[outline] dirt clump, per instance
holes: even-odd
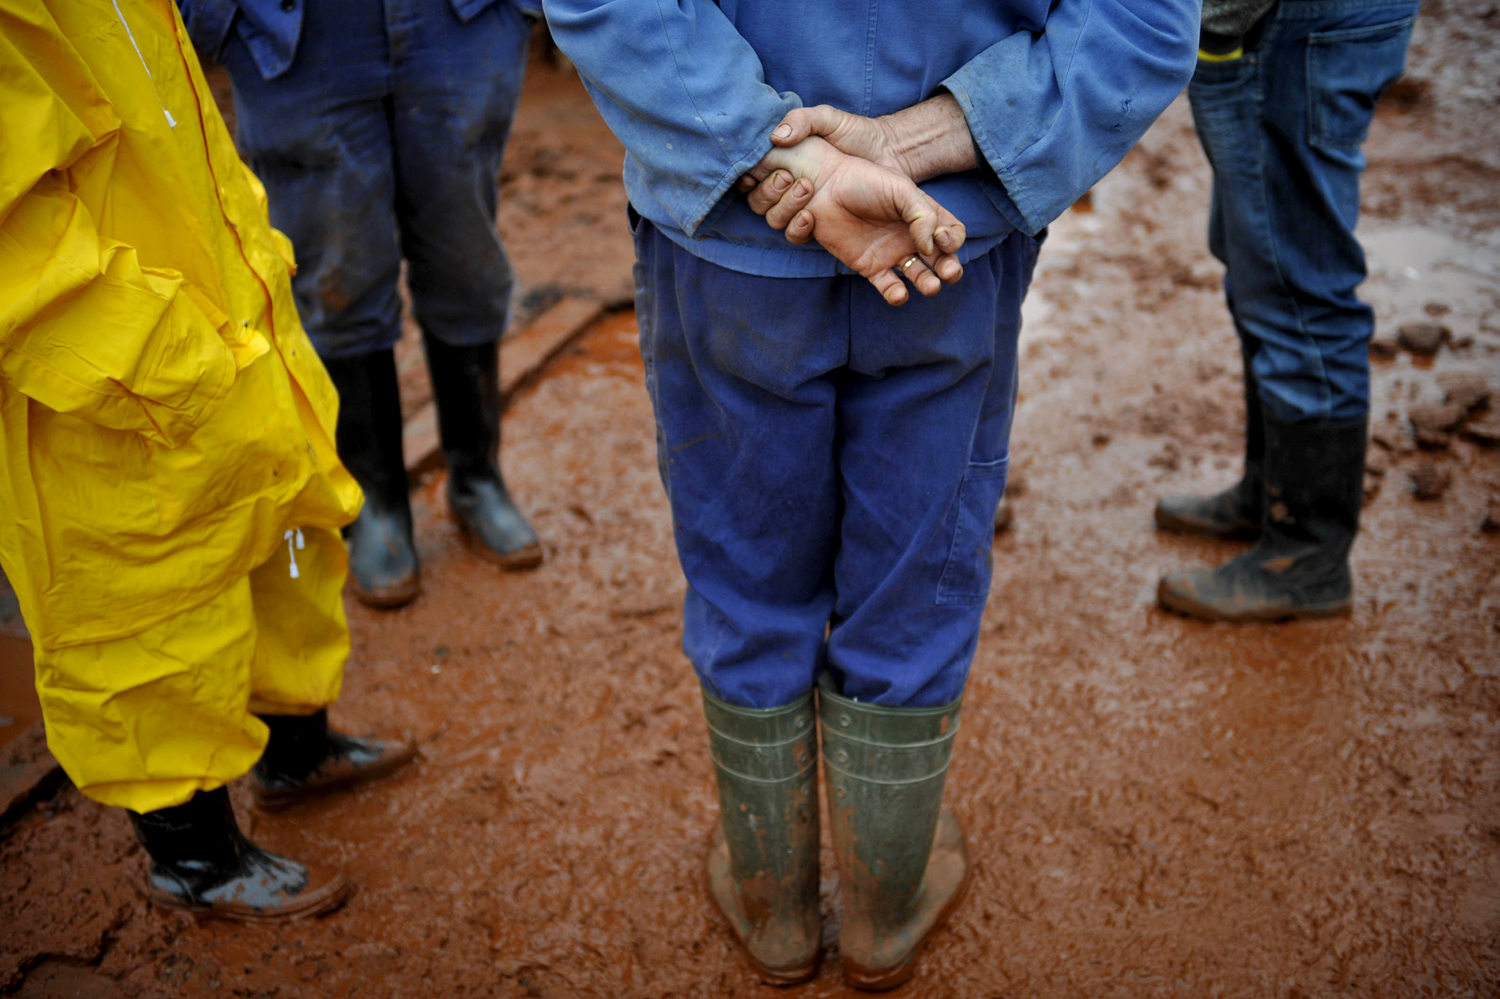
[[[1409,473],[1414,495],[1418,500],[1429,501],[1441,498],[1453,483],[1453,476],[1451,470],[1444,466],[1425,460]]]
[[[1446,325],[1428,322],[1411,322],[1402,325],[1398,331],[1398,343],[1413,353],[1420,355],[1431,355],[1436,353],[1440,347],[1450,339],[1451,331]]]

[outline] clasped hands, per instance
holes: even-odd
[[[747,194],[750,207],[795,244],[815,239],[836,258],[869,281],[890,305],[900,306],[909,298],[906,282],[926,297],[961,279],[963,270],[957,256],[966,236],[964,225],[916,184],[939,173],[972,167],[974,158],[966,124],[953,99],[945,95],[887,118],[868,118],[825,106],[793,109],[772,133],[773,149],[736,185]]]

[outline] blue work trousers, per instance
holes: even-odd
[[[1364,254],[1354,235],[1359,206],[1359,181],[1365,162],[1361,149],[1380,93],[1401,74],[1417,2],[1408,0],[1282,0],[1264,24],[1258,41],[1242,57],[1220,62],[1200,61],[1188,90],[1199,138],[1214,171],[1209,248],[1227,268],[1224,290],[1264,407],[1284,423],[1345,421],[1365,416],[1369,405],[1368,341],[1373,331],[1373,312],[1355,294],[1366,273]]]
[[[735,272],[693,256],[642,219],[636,225],[638,313],[647,384],[655,409],[660,472],[671,505],[676,543],[688,586],[684,611],[684,649],[707,689],[732,704],[760,708],[781,706],[805,694],[825,667],[848,697],[886,706],[928,706],[951,702],[965,685],[990,584],[994,512],[1004,487],[1016,386],[1016,351],[1021,305],[1037,255],[1038,241],[1018,232],[967,265],[961,283],[894,309],[861,277],[769,278]]]
[[[267,188],[272,223],[291,238],[300,264],[293,285],[303,323],[322,357],[350,358],[393,347],[401,334],[401,307],[396,288],[404,255],[416,317],[426,333],[456,347],[496,341],[506,329],[512,270],[495,228],[497,177],[522,85],[529,24],[513,3],[497,3],[463,24],[447,0],[322,0],[307,4],[298,50],[290,69],[273,79],[264,80],[246,45],[232,32],[223,57],[234,86],[239,150]]]

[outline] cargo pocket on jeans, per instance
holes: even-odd
[[[1008,463],[1007,458],[994,462],[970,463],[959,490],[954,534],[948,557],[939,582],[936,601],[940,605],[963,605],[983,602],[988,594],[991,578],[995,512],[1005,485]]]
[[[1379,96],[1404,70],[1408,43],[1414,18],[1408,17],[1363,27],[1311,33],[1308,37],[1307,59],[1309,144],[1328,152],[1354,156],[1365,139]]]

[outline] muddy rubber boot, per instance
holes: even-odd
[[[819,905],[819,826],[815,716],[812,693],[788,705],[768,710],[735,707],[704,690],[703,695],[721,807],[720,818],[711,836],[705,868],[710,894],[765,982],[789,986],[815,976],[821,953],[821,917]]]
[[[1157,502],[1154,512],[1155,523],[1159,528],[1175,532],[1222,538],[1256,538],[1261,532],[1263,485],[1263,461],[1265,446],[1264,420],[1258,385],[1252,371],[1249,355],[1244,355],[1246,418],[1244,472],[1240,481],[1219,493],[1210,496],[1176,495],[1163,497]]]
[[[252,790],[256,806],[263,811],[282,811],[336,790],[385,777],[416,757],[416,746],[410,742],[394,743],[351,737],[329,728],[326,709],[307,716],[273,715],[258,716],[270,729],[270,737],[262,757],[252,769]]]
[[[346,876],[332,867],[304,864],[265,851],[244,837],[236,821],[227,788],[221,787],[213,791],[200,791],[182,805],[145,813],[129,812],[139,842],[151,858],[147,895],[154,904],[193,911],[197,914],[243,922],[279,921],[321,915],[340,907],[350,896],[353,886]]]
[[[1161,579],[1157,593],[1162,607],[1202,619],[1241,622],[1320,617],[1350,613],[1353,586],[1347,558],[1357,530],[1362,494],[1366,440],[1366,419],[1330,424],[1287,424],[1266,416],[1265,495],[1261,537],[1253,548],[1219,568],[1171,573]]]
[[[838,695],[827,672],[820,677],[818,693],[830,824],[844,910],[840,941],[845,981],[859,989],[882,990],[898,987],[912,977],[922,945],[961,900],[969,874],[964,833],[955,815],[940,806],[962,699],[934,708],[889,708],[859,703]]]
[[[472,551],[508,570],[530,569],[542,564],[543,554],[537,535],[514,503],[505,486],[498,463],[501,411],[498,377],[498,343],[453,348],[431,336],[423,336],[439,419],[439,428],[449,473],[447,491],[450,509]]]
[[[350,585],[358,599],[370,607],[387,608],[402,606],[420,593],[419,563],[414,545],[408,483],[402,451],[402,422],[398,381],[392,349],[352,358],[323,361],[341,398],[336,433],[339,457],[364,491],[365,502],[356,520],[343,530],[349,555]]]

